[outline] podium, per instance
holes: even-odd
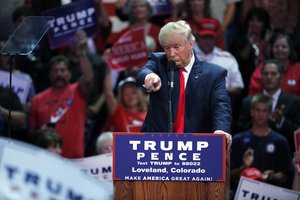
[[[226,178],[225,182],[187,182],[153,181],[114,181],[115,190],[114,195],[114,200],[178,200],[229,200],[230,184],[230,168],[229,164],[230,158],[230,153],[228,150],[226,158]]]
[[[225,172],[225,181],[212,182],[180,181],[144,181],[140,180],[136,181],[128,180],[115,180],[114,183],[115,190],[114,193],[114,200],[179,200],[225,200],[229,199],[230,195],[230,151],[226,151]]]

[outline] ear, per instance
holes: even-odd
[[[193,39],[191,42],[190,40],[190,44],[193,49],[195,42]]]

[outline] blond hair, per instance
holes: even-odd
[[[180,20],[176,22],[170,22],[163,26],[160,31],[159,36],[159,42],[162,47],[164,46],[165,41],[169,38],[174,34],[183,34],[185,37],[187,42],[195,41],[195,38],[193,34],[192,35],[192,30],[190,26],[187,22],[183,20]]]

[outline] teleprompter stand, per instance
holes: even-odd
[[[11,101],[12,96],[11,91],[12,93],[12,74],[14,63],[14,58],[17,56],[25,56],[30,54],[36,47],[39,42],[50,27],[52,23],[54,23],[55,18],[51,16],[30,16],[25,18],[22,22],[16,29],[13,34],[12,34],[4,45],[0,52],[2,55],[9,56],[9,63],[10,67],[9,71],[10,75],[9,82],[9,88],[10,92],[9,101],[8,126],[8,136],[11,137],[11,105],[12,99]]]

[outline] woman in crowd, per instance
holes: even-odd
[[[132,77],[128,77],[119,82],[118,87],[118,95],[117,97],[114,95],[111,78],[110,70],[108,70],[105,79],[104,88],[104,92],[108,113],[112,127],[111,126],[111,131],[120,132],[139,132],[142,125],[146,115],[146,109],[147,109],[145,96],[141,90],[136,84],[136,80]]]
[[[142,27],[144,30],[145,35],[146,43],[151,43],[151,45],[147,44],[147,48],[151,46],[151,49],[148,50],[150,51],[155,51],[162,50],[159,44],[158,40],[158,36],[160,29],[160,27],[150,22],[150,19],[152,15],[152,8],[150,4],[147,0],[131,0],[128,5],[128,13],[130,25],[126,28],[116,34],[116,38],[110,38],[110,42],[113,44],[119,37],[128,31],[137,28]]]
[[[286,92],[292,94],[296,95],[300,95],[300,64],[297,60],[297,55],[293,45],[292,41],[288,35],[283,33],[278,34],[274,35],[274,39],[271,40],[270,50],[270,54],[269,58],[276,59],[284,65],[284,75],[283,79],[281,83],[281,89]],[[261,71],[262,65],[259,65],[253,73],[251,77],[250,85],[249,90],[249,95],[253,95],[257,93],[262,91],[261,78]]]
[[[268,41],[270,36],[270,19],[269,15],[265,9],[257,7],[252,7],[254,8],[250,9],[246,17],[245,23],[243,25],[241,32],[241,37],[237,38],[233,46],[232,50],[234,55],[239,63],[240,69],[245,86],[245,90],[243,92],[243,96],[248,96],[248,90],[250,82],[250,78],[255,69],[257,65],[263,62],[266,56],[267,52]]]

